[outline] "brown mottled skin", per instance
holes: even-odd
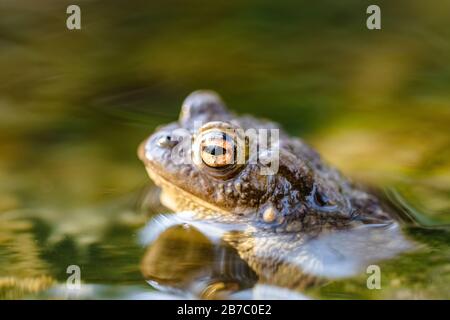
[[[316,151],[299,138],[290,137],[280,129],[280,152],[279,169],[276,175],[260,175],[261,164],[247,164],[233,175],[222,178],[212,174],[215,169],[193,164],[175,164],[170,157],[170,152],[176,145],[176,138],[172,134],[174,130],[181,128],[189,130],[194,137],[198,134],[194,127],[196,120],[203,124],[215,121],[226,122],[245,130],[252,128],[281,128],[278,124],[246,116],[238,116],[228,110],[217,94],[209,91],[196,91],[187,97],[183,104],[179,120],[160,128],[140,145],[139,155],[151,177],[170,199],[166,204],[174,210],[193,210],[207,216],[220,214],[226,220],[250,221],[259,228],[278,232],[297,232],[319,230],[326,228],[345,228],[353,224],[385,222],[391,218],[382,210],[376,197],[356,188],[335,169],[324,163]],[[161,137],[171,137],[172,144],[161,146],[157,143]],[[264,220],[264,213],[270,206],[273,217]]]
[[[244,232],[228,232],[222,238],[239,252],[239,254],[259,276],[261,281],[285,287],[302,289],[312,284],[316,279],[301,272],[296,265],[289,264],[286,258],[309,238],[328,232],[347,229],[366,224],[377,224],[388,225],[394,222],[393,218],[384,210],[376,196],[361,190],[344,177],[335,169],[326,164],[316,152],[301,139],[289,136],[281,130],[279,124],[246,116],[239,116],[229,111],[216,93],[209,91],[196,91],[187,97],[183,103],[179,121],[160,127],[139,146],[139,156],[155,183],[162,188],[162,203],[175,211],[194,211],[199,219],[213,219],[228,223],[244,223],[247,227]],[[180,139],[174,133],[178,128],[187,129],[195,137],[200,134],[195,122],[210,123],[214,126],[226,123],[245,130],[252,128],[280,128],[279,161],[279,171],[274,175],[260,175],[261,163],[246,164],[229,174],[221,176],[214,168],[196,164],[176,164],[170,157],[170,153]]]

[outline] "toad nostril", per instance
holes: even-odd
[[[171,147],[175,146],[178,142],[178,140],[174,139],[169,135],[165,135],[165,136],[160,137],[157,141],[158,146],[161,147],[168,148],[166,147]]]

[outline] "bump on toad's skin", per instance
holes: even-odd
[[[390,221],[390,217],[381,207],[376,197],[357,188],[340,174],[337,170],[324,163],[316,152],[299,138],[290,137],[275,123],[258,119],[248,116],[238,116],[230,112],[217,94],[210,91],[196,91],[187,97],[183,103],[179,120],[160,128],[141,144],[138,153],[150,176],[163,190],[163,196],[171,200],[163,201],[174,210],[192,210],[206,216],[219,214],[224,220],[235,221],[250,221],[258,228],[280,232],[296,232],[327,229],[339,229],[363,223],[385,223]],[[246,164],[239,172],[225,180],[212,176],[209,171],[194,164],[176,164],[170,158],[170,151],[177,145],[173,143],[174,130],[182,128],[188,130],[193,136],[197,135],[196,122],[207,123],[214,121],[225,121],[245,130],[250,128],[259,129],[280,129],[280,150],[279,169],[276,175],[260,175],[261,164]]]

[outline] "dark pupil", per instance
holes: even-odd
[[[226,152],[227,151],[223,148],[218,146],[205,146],[203,149],[203,151],[210,154],[214,156],[220,155],[224,155]]]

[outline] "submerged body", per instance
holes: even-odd
[[[410,247],[399,231],[395,218],[374,195],[356,186],[321,159],[317,152],[299,138],[291,137],[281,130],[278,124],[246,116],[238,116],[229,111],[217,94],[209,91],[196,91],[186,98],[178,121],[159,128],[139,147],[139,155],[152,179],[162,190],[161,199],[163,204],[175,211],[190,211],[190,216],[182,223],[192,223],[201,231],[209,228],[197,221],[237,226],[235,230],[225,227],[219,237],[233,247],[264,282],[284,287],[304,288],[319,277],[334,276],[348,276],[375,260],[389,257]],[[261,150],[259,145],[252,149],[247,139],[233,133],[241,129],[246,132],[250,129],[278,129],[279,137],[274,146],[277,152],[277,171],[270,174],[260,174],[270,163],[264,162],[260,152],[253,153],[248,150]],[[173,155],[180,151],[198,161],[181,161]],[[236,150],[242,146],[244,163],[236,161]],[[185,141],[195,141],[191,145]]]

